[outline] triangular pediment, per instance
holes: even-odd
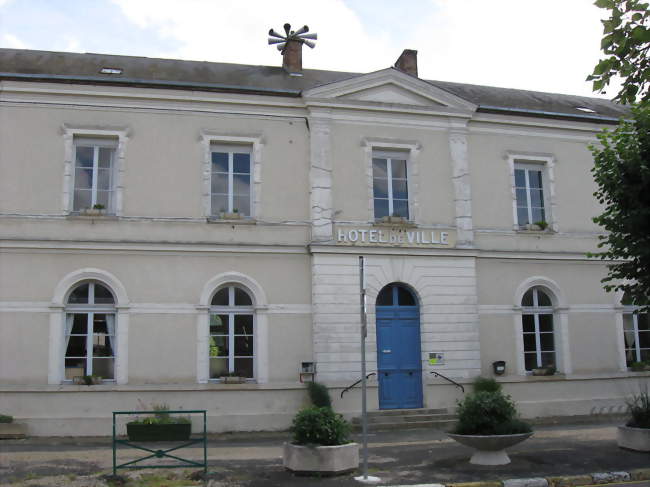
[[[393,105],[407,106],[436,109],[446,108],[451,110],[468,111],[473,111],[478,107],[470,102],[437,87],[428,82],[402,72],[394,68],[389,68],[383,70],[332,83],[307,90],[303,94],[304,99],[328,99],[332,101],[347,102],[364,104]]]

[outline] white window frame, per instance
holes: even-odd
[[[532,315],[534,320],[535,348],[535,352],[537,368],[542,367],[542,351],[541,346],[540,315],[548,315],[552,316],[553,338],[554,367],[558,368],[558,351],[556,327],[557,329],[555,314],[553,306],[539,306],[538,301],[539,301],[538,292],[541,290],[552,302],[553,296],[546,290],[541,288],[541,286],[535,286],[529,289],[533,291],[533,306],[522,306],[522,338],[524,334],[523,327],[523,315]],[[524,370],[525,368],[525,356],[527,353],[524,346]],[[531,371],[526,370],[526,373],[533,373]],[[544,352],[549,354],[549,351]]]
[[[88,373],[82,375],[94,375],[93,367],[94,349],[93,345],[94,329],[94,315],[99,314],[112,315],[114,322],[114,332],[112,336],[111,344],[113,351],[113,379],[102,379],[107,382],[115,382],[116,370],[115,364],[117,363],[119,352],[117,348],[117,311],[115,307],[115,296],[112,290],[103,283],[96,281],[81,281],[70,289],[66,302],[75,289],[85,284],[89,285],[88,295],[89,299],[89,303],[66,303],[65,313],[66,315],[66,322],[69,315],[85,315],[87,327],[86,330],[86,370]],[[94,290],[97,283],[106,288],[113,296],[114,304],[95,304],[94,299],[95,295]],[[62,374],[64,382],[70,383],[73,379],[65,379],[65,359],[67,355],[67,349],[63,350],[64,360],[63,365],[64,369]],[[69,336],[73,336],[70,330],[66,330],[66,343]]]
[[[250,214],[245,218],[255,220],[259,218],[261,195],[261,183],[262,151],[264,143],[262,135],[232,135],[215,133],[208,131],[202,131],[200,138],[203,147],[202,178],[202,188],[203,216],[208,219],[212,219],[219,216],[217,214],[213,214],[211,204],[212,184],[212,147],[226,146],[246,146],[250,147],[251,153],[251,184],[250,189],[251,195],[251,203]]]
[[[558,229],[556,218],[555,175],[554,176],[555,158],[551,155],[528,154],[522,153],[508,153],[507,158],[510,176],[513,218],[513,230],[518,231],[526,228],[524,225],[520,225],[518,220],[516,190],[515,173],[515,169],[531,169],[540,170],[542,174],[542,179],[545,220],[551,230],[557,233]],[[530,219],[531,217],[530,192],[527,192],[527,206]],[[528,181],[528,172],[526,176]],[[529,222],[532,224],[536,222]]]
[[[641,361],[641,350],[650,350],[649,348],[640,348],[639,338],[638,321],[639,314],[634,312],[636,308],[632,306],[625,306],[623,313],[623,319],[625,321],[625,316],[629,316],[632,318],[634,338],[635,338],[634,350],[635,356],[635,362]],[[628,347],[625,344],[625,339],[623,352],[625,357],[626,367],[628,367],[627,363],[626,352]],[[623,328],[624,338],[626,332],[624,326],[624,321],[623,322]]]
[[[76,151],[75,138],[81,140],[85,139],[97,142],[104,141],[115,147],[112,164],[113,173],[111,207],[106,209],[109,214],[117,216],[123,216],[123,205],[125,158],[126,143],[129,137],[129,130],[125,128],[77,127],[64,125],[62,129],[64,142],[64,166],[62,208],[64,214],[72,214],[77,212],[74,208],[74,192],[75,184],[74,179],[76,160]],[[94,180],[97,174],[95,170],[93,176]]]
[[[221,287],[215,291],[215,295],[223,289],[228,289],[229,303],[233,303],[226,306],[210,306],[210,316],[215,315],[228,315],[228,347],[229,351],[228,360],[228,372],[234,372],[235,352],[235,343],[234,320],[236,315],[251,315],[253,319],[253,378],[247,378],[247,382],[255,382],[257,369],[256,316],[253,297],[249,291],[243,287],[236,284],[230,284]],[[240,289],[248,295],[252,303],[250,306],[235,306],[235,288]],[[220,382],[218,378],[208,378],[212,382]],[[214,336],[210,333],[209,337]]]
[[[419,187],[419,157],[421,150],[421,144],[416,141],[411,141],[400,139],[387,139],[365,138],[362,142],[364,153],[366,171],[368,204],[368,222],[373,223],[377,221],[374,215],[374,193],[373,170],[373,158],[380,154],[386,157],[386,155],[406,155],[406,161],[409,221],[416,222],[420,220]]]
[[[238,209],[242,217],[250,218],[252,213],[254,199],[253,195],[254,191],[253,182],[253,167],[252,146],[248,145],[222,144],[211,144],[210,151],[212,156],[214,152],[227,154],[228,158],[227,183],[227,189],[228,207],[222,211],[228,213],[233,213],[235,209]],[[234,206],[234,154],[249,154],[249,162],[249,214],[242,213],[238,208]],[[214,194],[211,186],[210,202],[211,208],[211,216],[218,217],[221,212],[220,209],[212,208],[212,198]],[[213,175],[211,167],[211,184]]]

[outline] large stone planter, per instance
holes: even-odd
[[[470,447],[476,450],[470,459],[470,463],[480,465],[503,465],[511,463],[505,449],[521,442],[532,436],[533,432],[528,433],[507,435],[461,435],[448,433],[449,437],[462,444]]]
[[[26,437],[27,431],[27,425],[20,423],[15,423],[0,423],[0,439],[21,439]]]
[[[336,475],[352,471],[358,468],[359,462],[359,446],[356,442],[337,446],[307,446],[291,444],[287,442],[284,445],[283,463],[285,468],[293,472],[304,474]]]
[[[622,448],[638,451],[646,452],[650,452],[650,429],[644,428],[637,428],[625,426],[618,426],[617,437],[618,446]]]

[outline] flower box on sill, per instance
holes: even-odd
[[[74,385],[95,385],[102,384],[103,380],[102,377],[93,375],[91,376],[74,376],[72,380]]]
[[[236,376],[223,376],[220,378],[223,384],[241,384],[246,383],[247,379],[246,377]]]
[[[551,366],[547,367],[536,368],[532,370],[532,375],[535,376],[551,376],[556,374],[556,368]]]
[[[93,216],[93,217],[106,215],[107,213],[106,209],[102,208],[85,208],[87,209],[83,209],[79,210],[79,215],[82,216]]]
[[[242,217],[241,213],[237,212],[221,212],[219,215],[220,218],[224,220],[238,220],[242,219]]]

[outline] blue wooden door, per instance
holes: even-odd
[[[379,395],[379,409],[421,408],[423,404],[422,393],[422,373],[419,308],[415,296],[405,287],[395,284],[390,284],[382,289],[378,296],[376,306],[376,319]]]

